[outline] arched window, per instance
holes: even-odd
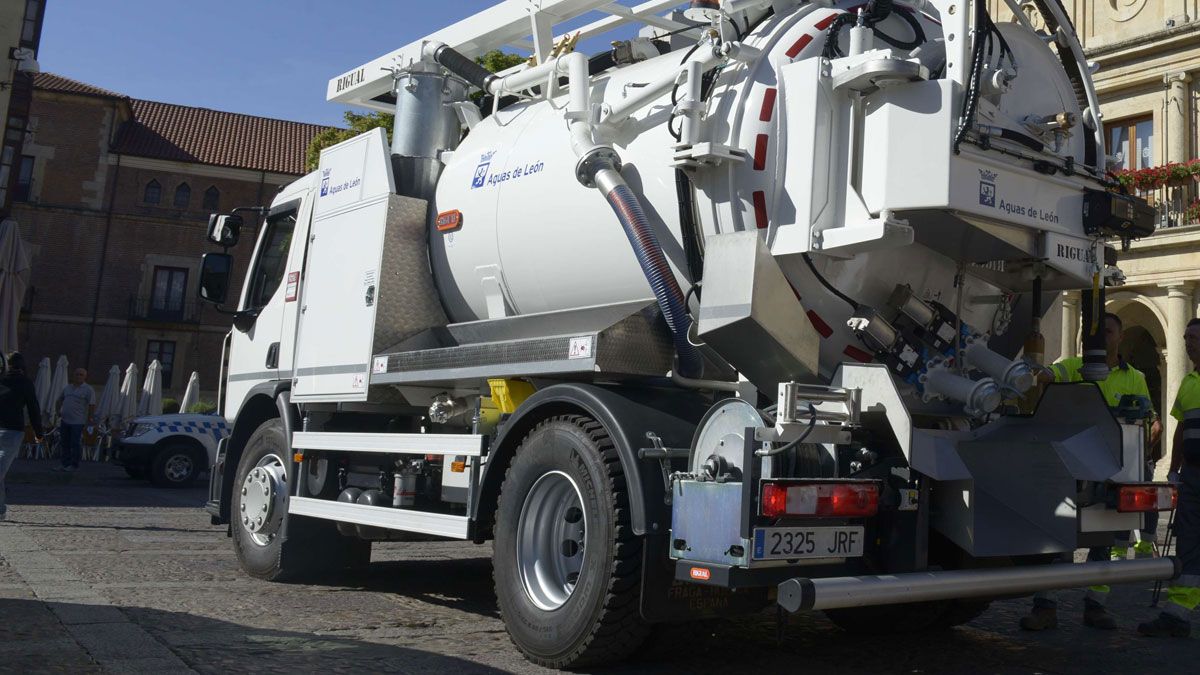
[[[203,208],[208,211],[219,211],[220,192],[215,186],[210,186],[205,192],[203,198]]]
[[[161,186],[157,180],[151,180],[145,187],[144,191],[143,202],[151,204],[159,204],[161,197]]]
[[[176,189],[174,194],[173,205],[177,208],[186,208],[190,201],[191,191],[189,186],[186,182],[180,184]]]

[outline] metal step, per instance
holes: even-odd
[[[440,536],[457,539],[468,539],[470,519],[466,516],[458,516],[425,512],[408,509],[371,506],[326,500],[292,496],[289,500],[288,514],[305,516],[385,528]]]
[[[479,457],[483,452],[484,436],[473,434],[410,434],[386,433],[319,432],[294,432],[292,438],[293,449],[372,453],[427,455],[425,454]]]

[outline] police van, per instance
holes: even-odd
[[[129,476],[135,478],[147,478],[159,487],[188,487],[200,475],[207,472],[215,460],[218,442],[229,435],[230,429],[224,417],[213,414],[165,414],[163,415],[138,417],[131,421],[120,438],[115,440],[112,449],[112,462],[123,467]]]

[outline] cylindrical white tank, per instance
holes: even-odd
[[[447,162],[436,191],[435,211],[461,211],[462,227],[449,233],[431,232],[431,257],[436,281],[453,322],[553,311],[654,298],[623,232],[600,192],[581,186],[575,176],[576,161],[563,112],[566,96],[552,100],[512,105],[488,117],[473,128]],[[782,184],[788,166],[783,111],[766,103],[775,100],[778,67],[796,60],[820,57],[824,32],[833,17],[858,3],[844,2],[833,8],[806,5],[789,14],[764,20],[743,42],[763,52],[761,58],[750,64],[731,62],[724,67],[708,103],[708,139],[753,153],[760,134],[776,139],[760,168],[752,157],[728,170],[710,172],[696,180],[697,219],[704,236],[758,227],[770,242],[783,201]],[[670,92],[615,129],[606,130],[624,165],[622,174],[639,197],[683,288],[690,287],[680,232],[679,200],[667,121],[673,107]],[[832,286],[866,304],[883,307],[898,284],[909,284],[918,295],[955,308],[958,262],[915,243],[898,251],[861,253],[848,260],[812,254],[815,267]],[[848,303],[826,289],[802,261],[793,258],[782,265],[821,336],[821,371],[828,376],[841,361],[871,359],[845,323],[852,313]],[[685,57],[681,50],[644,62],[615,69],[593,79],[592,102],[613,105],[638,88],[677,71]],[[998,305],[975,301],[982,297],[997,297],[1000,290],[970,275],[962,281],[961,319],[983,332],[991,330]],[[894,16],[882,25],[894,35],[911,35],[908,25]],[[921,17],[930,45],[935,47],[941,30],[935,21]],[[937,49],[927,48],[921,59],[940,59]]]

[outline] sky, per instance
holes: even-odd
[[[495,3],[491,0],[48,0],[38,60],[42,70],[137,98],[321,124],[340,125],[346,106],[324,101],[328,80]],[[587,52],[605,47],[605,41],[595,40],[580,47]]]

